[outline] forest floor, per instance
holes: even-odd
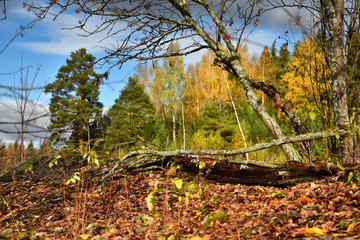
[[[291,238],[312,239],[353,239],[360,238],[360,191],[355,184],[346,184],[340,176],[334,176],[319,180],[285,188],[222,183],[205,180],[204,175],[190,176],[176,169],[143,171],[140,169],[121,173],[108,180],[101,191],[99,191],[99,181],[108,169],[94,170],[86,172],[81,168],[74,170],[54,170],[47,176],[39,179],[33,178],[19,180],[14,176],[15,181],[4,183],[0,182],[0,239],[154,239],[287,239]],[[71,182],[66,183],[72,175],[72,171],[79,171],[79,181],[74,174]]]

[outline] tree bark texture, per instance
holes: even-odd
[[[335,125],[340,129],[345,129],[348,127],[349,119],[349,114],[347,102],[346,75],[345,69],[344,44],[344,0],[321,0],[321,4],[324,10],[325,19],[329,35],[330,43],[330,66],[332,74],[332,93]],[[351,140],[346,143],[343,141],[340,142],[340,158],[343,160],[350,160],[350,153],[353,148]]]
[[[290,120],[290,127],[293,133],[299,135],[308,133],[308,129],[306,127],[302,122],[300,117],[286,104],[285,100],[281,94],[273,85],[257,80],[252,80],[252,84],[255,88],[260,90],[276,103],[281,103],[278,106],[286,115]],[[304,155],[310,163],[312,160],[312,153],[314,146],[313,141],[304,141],[300,142],[300,146]]]
[[[272,116],[268,112],[257,95],[255,90],[250,79],[246,73],[239,59],[235,59],[237,60],[233,60],[232,65],[236,74],[236,75],[243,86],[247,97],[247,101],[252,107],[264,124],[270,131],[276,139],[279,139],[285,137],[285,135],[282,130],[280,126]],[[281,145],[282,150],[283,150],[286,157],[289,161],[293,161],[302,162],[302,158],[292,144],[288,144],[284,145]]]

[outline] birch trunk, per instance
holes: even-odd
[[[175,110],[172,117],[173,131],[173,140],[175,148],[177,149],[176,133],[176,123]]]
[[[330,41],[330,55],[332,78],[332,91],[334,114],[334,121],[336,126],[340,129],[345,129],[348,127],[349,119],[349,114],[347,102],[346,77],[345,67],[344,46],[344,40],[345,36],[344,29],[344,1],[340,0],[336,1],[326,0],[321,0],[321,4],[325,12],[325,21],[328,26],[329,37]],[[353,148],[351,139],[347,142],[341,141],[339,148],[341,160],[349,161],[351,158],[351,151]]]

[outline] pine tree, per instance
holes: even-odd
[[[76,147],[80,145],[84,140],[89,140],[89,134],[90,124],[97,120],[101,115],[103,105],[99,101],[99,91],[98,86],[101,82],[101,78],[108,74],[99,74],[94,71],[93,65],[96,58],[92,55],[87,53],[85,48],[83,48],[69,54],[71,58],[66,60],[66,65],[61,66],[54,82],[45,86],[45,93],[52,93],[51,102],[49,107],[51,114],[51,122],[48,128],[54,132],[50,138],[53,143],[58,143],[63,140],[66,141],[71,131],[70,140],[66,143],[72,144]]]
[[[108,110],[108,116],[111,118],[112,122],[107,132],[108,134],[106,138],[107,143],[118,143],[116,144],[128,143],[129,149],[135,146],[139,136],[149,140],[153,134],[153,130],[152,126],[153,124],[155,111],[153,105],[150,100],[150,98],[145,91],[144,86],[140,84],[137,78],[130,77],[126,86],[120,93],[120,97],[115,100],[115,104]]]

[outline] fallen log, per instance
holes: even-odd
[[[196,175],[201,171],[206,172],[205,177],[208,179],[221,182],[234,183],[239,183],[249,185],[258,185],[284,187],[294,185],[298,183],[315,180],[330,175],[330,172],[327,165],[322,163],[312,164],[313,165],[293,161],[282,164],[272,164],[259,161],[233,160],[213,158],[176,156],[152,157],[142,157],[135,160],[125,161],[121,164],[120,168],[111,175],[115,174],[123,170],[128,170],[158,166],[165,167],[170,163],[174,163],[182,166],[182,171],[184,171]],[[199,170],[199,164],[200,162],[204,163],[204,167]],[[107,179],[109,175],[104,177],[103,182]],[[332,169],[332,173],[334,173],[335,169]]]
[[[234,157],[255,151],[285,144],[318,139],[345,134],[344,131],[330,131],[306,134],[276,139],[270,142],[258,144],[251,147],[234,150],[185,150],[165,151],[145,150],[133,151],[126,154],[123,158],[119,159],[113,168],[107,173],[103,179],[103,183],[111,176],[123,170],[129,170],[137,168],[145,168],[151,166],[165,166],[170,162],[174,162],[182,165],[185,171],[199,173],[198,163],[203,161],[206,165],[206,169],[212,170],[207,174],[207,178],[219,181],[248,184],[270,185],[277,186],[286,186],[295,184],[299,182],[309,181],[329,174],[327,166],[320,164],[315,165],[296,162],[288,162],[284,164],[274,164],[256,161],[245,161]]]

